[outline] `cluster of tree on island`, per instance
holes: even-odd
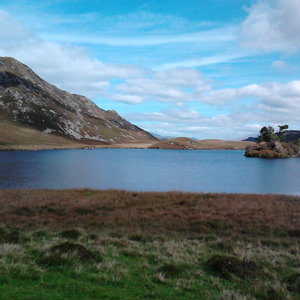
[[[263,142],[269,142],[280,141],[284,141],[284,135],[285,131],[290,127],[286,124],[284,125],[278,125],[279,129],[278,132],[275,132],[275,129],[271,126],[265,126],[260,130],[260,134],[258,137],[257,141],[258,143]]]

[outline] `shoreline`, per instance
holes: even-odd
[[[101,149],[149,149],[147,148],[153,144],[151,143],[145,143],[129,144],[125,144],[103,145],[90,145],[86,144],[70,146],[51,146],[41,147],[35,146],[21,147],[17,146],[13,147],[1,147],[0,145],[0,152],[3,151],[33,151],[54,150],[80,150]]]
[[[214,150],[239,151],[243,151],[246,149],[235,149],[229,148],[223,147],[225,148],[215,147],[217,148],[211,147],[205,147],[197,149],[189,149],[155,148],[151,148],[152,143],[140,143],[136,144],[126,144],[104,145],[86,145],[80,146],[82,145],[74,146],[61,146],[38,147],[34,146],[26,147],[0,147],[0,152],[19,151],[33,151],[56,150],[84,150],[107,149],[136,149],[159,150],[177,150],[184,151],[188,150],[192,151],[199,150]]]

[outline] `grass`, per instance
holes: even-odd
[[[67,191],[28,190],[1,190],[0,195],[0,299],[130,299],[272,299],[300,299],[300,285],[299,208],[299,197],[277,196],[170,193],[138,193],[118,191],[71,190]]]
[[[227,150],[239,150],[237,149],[244,150],[248,146],[253,146],[254,144],[253,142],[245,141],[227,141],[215,139],[195,140],[188,138],[182,137],[177,138],[172,139],[159,141],[149,147],[149,148],[154,149],[163,149],[186,150],[191,149],[198,150]]]
[[[45,149],[76,148],[83,147],[84,144],[74,140],[66,138],[56,135],[47,134],[29,127],[19,125],[3,119],[0,122],[0,150],[26,150]]]
[[[300,197],[276,195],[215,194],[187,193],[178,192],[156,193],[150,192],[102,191],[83,189],[76,190],[0,190],[0,224],[10,227],[49,229],[65,230],[78,227],[95,230],[111,230],[135,234],[139,233],[167,233],[196,235],[209,232],[213,233],[230,234],[234,233],[262,235],[266,234],[300,236]]]
[[[48,134],[24,125],[14,123],[8,120],[5,120],[3,114],[0,123],[0,151],[17,150],[35,150],[58,149],[71,149],[93,148],[146,148],[154,142],[134,140],[135,144],[130,141],[124,143],[117,144],[97,141],[82,141],[69,138],[53,134]],[[109,131],[112,135],[112,130],[103,128],[103,134],[109,138]]]

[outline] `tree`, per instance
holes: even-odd
[[[260,134],[258,138],[258,142],[268,142],[277,141],[278,139],[278,138],[275,134],[274,128],[270,126],[267,127],[265,126],[260,130]]]
[[[286,124],[284,125],[278,125],[279,129],[278,133],[277,134],[280,140],[280,141],[284,141],[284,137],[285,139],[284,134],[285,130],[286,130],[290,127]]]
[[[278,135],[279,134],[280,136],[283,132],[283,131],[288,129],[290,127],[286,124],[284,125],[278,125],[279,129]]]

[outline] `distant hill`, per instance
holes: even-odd
[[[151,132],[150,131],[151,135],[152,135],[159,140],[166,140],[174,138],[175,137],[168,136],[164,136]]]
[[[248,137],[248,138],[241,140],[243,141],[247,141],[256,142],[257,141],[257,137]]]
[[[196,140],[188,138],[182,137],[172,139],[160,141],[150,146],[149,148],[154,149],[164,149],[191,150],[204,149],[202,150],[208,149],[206,150],[214,149],[219,150],[223,149],[227,150],[244,150],[247,146],[255,144],[253,142],[245,141],[225,141],[216,139]]]
[[[297,142],[300,137],[300,130],[287,130],[283,132],[283,138],[284,136],[283,140],[286,142]]]
[[[288,142],[297,142],[300,137],[300,130],[285,130],[283,133],[283,141]],[[249,138],[242,140],[245,141],[250,141],[255,142],[257,141],[257,137],[247,137]],[[279,134],[277,133],[276,133],[277,135]]]
[[[32,136],[31,144],[39,143],[40,138],[50,145],[57,138],[59,144],[85,143],[104,144],[151,142],[155,142],[157,139],[149,133],[132,124],[120,116],[117,112],[110,110],[106,111],[100,108],[86,97],[66,92],[48,83],[37,75],[27,66],[12,58],[6,57],[0,57],[0,126],[2,126],[0,132],[0,145],[22,144],[25,138],[30,145],[27,135],[32,129],[36,134]],[[20,133],[21,128],[24,128],[26,133],[23,137]],[[3,128],[6,128],[6,133],[3,132]],[[20,138],[17,141],[14,136]],[[13,139],[8,139],[10,135]]]

